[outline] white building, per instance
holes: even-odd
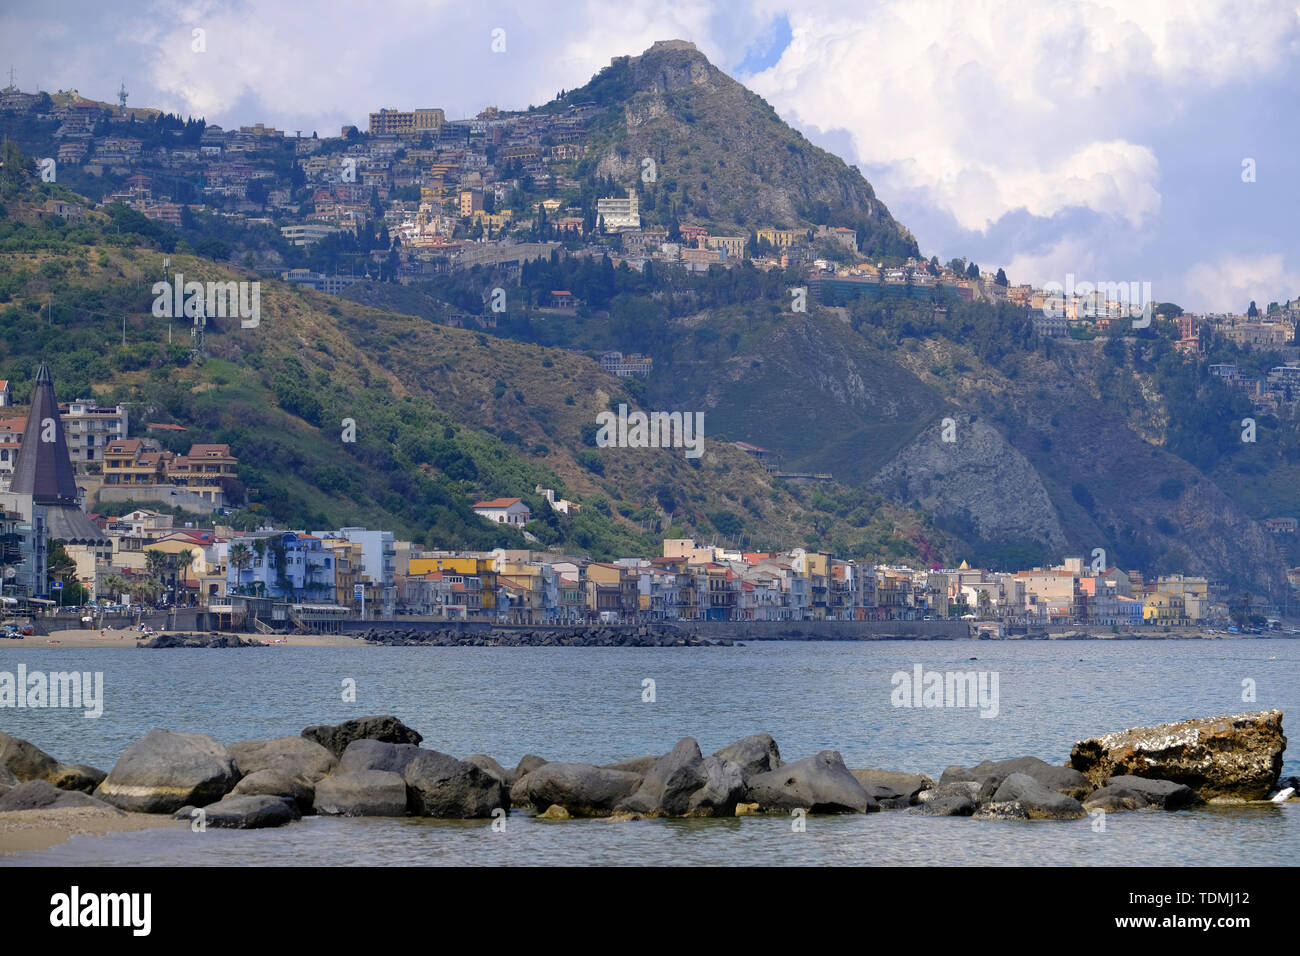
[[[625,229],[640,229],[639,202],[634,190],[629,190],[626,198],[602,198],[597,200],[597,211],[598,223],[601,223],[606,231],[619,231]]]
[[[495,523],[502,523],[522,527],[528,523],[531,518],[531,512],[527,505],[523,503],[521,499],[517,498],[499,498],[486,501],[481,501],[473,505],[472,510],[477,514]]]

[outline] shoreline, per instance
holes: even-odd
[[[68,629],[53,632],[49,635],[31,635],[18,640],[0,640],[0,649],[52,649],[129,648],[135,651],[137,641],[144,640],[145,636],[136,631],[124,630],[107,630],[102,638],[98,630]],[[354,646],[366,643],[345,635],[332,634],[310,635],[269,635],[245,632],[222,632],[245,640],[261,642],[274,647]],[[150,637],[156,637],[161,632],[156,632]],[[278,639],[280,643],[270,643]]]
[[[0,814],[0,857],[51,849],[78,835],[102,837],[115,833],[135,832],[162,826],[188,826],[187,822],[156,814],[128,813],[93,807],[68,807],[13,811]]]
[[[1076,630],[1066,630],[1053,633],[997,637],[897,634],[867,634],[848,636],[810,632],[795,624],[789,633],[773,635],[747,633],[743,625],[737,625],[735,636],[718,639],[740,642],[828,642],[839,643],[868,642],[957,642],[986,643],[990,642],[1081,641],[1105,642],[1211,640],[1246,641],[1267,639],[1300,640],[1297,636],[1281,632],[1258,634],[1233,634],[1194,629],[1183,632],[1162,632],[1092,633]],[[146,638],[138,632],[129,630],[107,630],[102,638],[99,631],[79,629],[56,630],[49,635],[31,635],[18,640],[0,640],[0,649],[53,649],[137,648],[136,643]],[[269,635],[253,632],[220,632],[227,635],[275,647],[463,646],[458,643],[438,643],[422,641],[405,628],[384,628],[385,632],[410,633],[412,637],[402,641],[368,641],[362,632],[351,634],[283,634]],[[567,646],[542,643],[520,644],[502,642],[491,646]],[[529,626],[507,626],[510,631],[529,630]],[[546,631],[546,626],[533,626],[531,630]],[[183,629],[179,634],[192,633]],[[618,644],[596,646],[623,646]]]

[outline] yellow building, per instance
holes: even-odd
[[[1203,577],[1195,577],[1178,574],[1159,576],[1157,583],[1157,587],[1159,591],[1172,594],[1195,597],[1201,600],[1208,600],[1208,580]]]
[[[1169,626],[1185,626],[1190,624],[1186,611],[1183,596],[1157,591],[1146,596],[1143,609],[1143,618],[1145,623]]]
[[[807,234],[806,230],[788,229],[758,229],[756,235],[759,242],[766,240],[777,248],[786,248],[794,245],[806,239]]]
[[[443,109],[417,109],[409,111],[382,109],[377,112],[369,114],[369,131],[371,135],[380,134],[420,132],[424,131],[437,132],[445,123],[445,115]]]

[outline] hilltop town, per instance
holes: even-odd
[[[1204,580],[1189,607],[1151,610],[1152,619],[1179,622],[1223,619],[1248,578],[1259,579],[1261,565],[1277,576],[1260,590],[1281,582],[1281,569],[1295,563],[1296,520],[1279,494],[1254,494],[1242,508],[1264,533],[1244,538],[1232,523],[1205,527],[1202,516],[1220,505],[1185,463],[1208,475],[1217,464],[1226,475],[1213,476],[1219,484],[1262,473],[1268,453],[1255,448],[1255,420],[1242,440],[1243,414],[1261,414],[1260,432],[1285,443],[1280,458],[1289,464],[1300,389],[1300,355],[1295,344],[1300,299],[1251,305],[1240,314],[1192,314],[1174,303],[1153,301],[1145,283],[1076,281],[1069,275],[1059,289],[1017,283],[1004,272],[961,259],[925,258],[855,171],[843,170],[864,187],[853,203],[802,202],[792,191],[781,203],[757,204],[744,215],[712,196],[736,187],[725,158],[692,147],[633,149],[611,131],[611,115],[621,114],[620,99],[607,89],[630,68],[627,58],[618,58],[584,90],[560,95],[546,106],[511,112],[489,107],[472,118],[451,118],[439,107],[379,108],[335,136],[275,129],[259,122],[234,129],[127,105],[124,89],[116,105],[90,100],[75,92],[27,93],[12,85],[0,92],[0,131],[31,158],[40,186],[24,194],[10,169],[5,213],[15,253],[58,245],[99,245],[86,287],[113,291],[113,321],[121,321],[121,351],[112,356],[118,367],[78,386],[78,399],[59,406],[80,504],[91,510],[105,541],[126,540],[129,546],[101,545],[97,557],[77,559],[76,583],[93,599],[134,597],[205,602],[226,596],[303,602],[313,598],[360,614],[359,584],[371,613],[395,613],[410,606],[428,614],[436,603],[421,594],[438,592],[443,608],[462,602],[463,612],[510,618],[516,597],[521,620],[570,620],[576,615],[645,616],[655,604],[668,619],[701,619],[699,604],[668,597],[651,602],[651,577],[636,587],[641,598],[612,607],[587,594],[587,569],[606,565],[662,571],[671,549],[653,555],[650,538],[670,532],[676,516],[688,513],[682,540],[723,541],[708,564],[730,563],[738,593],[713,610],[726,619],[753,619],[763,601],[742,612],[747,553],[766,555],[764,561],[817,551],[832,524],[843,527],[851,507],[824,497],[818,489],[842,482],[846,495],[882,492],[901,508],[951,510],[940,529],[991,551],[1003,543],[1051,545],[1026,567],[1086,553],[1085,542],[1134,548],[1124,563],[1137,588],[1126,595],[1117,580],[1098,588],[1090,601],[1073,596],[1090,586],[1077,583],[1066,597],[1049,588],[1031,602],[1003,580],[1008,571],[984,570],[986,613],[979,610],[980,595],[966,594],[963,614],[987,614],[1009,621],[1093,621],[1093,610],[1113,597],[1140,602],[1141,612],[1112,603],[1101,624],[1148,619],[1146,594],[1161,592],[1160,581],[1183,573]],[[431,532],[419,541],[421,515],[407,516],[406,530],[366,531],[389,537],[395,556],[426,551],[461,561],[455,572],[477,579],[478,602],[440,580],[413,585],[399,559],[390,573],[380,557],[352,558],[347,567],[369,566],[359,579],[339,570],[338,545],[321,544],[321,554],[292,540],[347,541],[347,513],[334,531],[306,531],[326,522],[283,521],[285,513],[305,510],[287,503],[290,491],[274,487],[276,466],[268,463],[265,441],[242,446],[224,430],[212,435],[193,425],[191,398],[233,384],[230,370],[203,371],[205,359],[239,363],[270,383],[275,409],[321,430],[354,412],[330,402],[338,341],[318,332],[331,316],[358,349],[374,346],[372,356],[381,366],[406,332],[369,336],[376,320],[352,304],[429,321],[438,327],[479,331],[476,355],[506,339],[540,344],[555,350],[535,361],[549,372],[561,350],[589,355],[616,383],[596,379],[556,390],[541,384],[525,393],[500,367],[481,374],[496,405],[466,401],[457,414],[483,414],[471,424],[509,446],[510,453],[563,464],[566,454],[581,470],[556,468],[564,483],[530,472],[526,480],[479,482],[472,476],[485,458],[466,458],[451,422],[439,422],[447,448],[401,442],[406,466],[424,476],[451,477],[461,498],[440,512],[459,509],[474,527],[504,527],[536,550],[511,547],[457,550]],[[654,489],[636,487],[595,449],[585,429],[555,427],[556,411],[594,404],[597,416],[624,399],[613,390],[625,386],[628,396],[683,394],[683,376],[695,374],[690,400],[709,410],[710,440],[725,420],[725,445],[761,466],[773,489],[798,491],[809,507],[799,516],[817,535],[790,542],[788,533],[764,539],[765,552],[747,551],[774,510],[748,494],[729,494],[726,501],[692,494],[689,508],[661,474]],[[147,284],[160,270],[165,281],[172,254],[219,273],[273,278],[279,320],[288,299],[313,329],[296,336],[298,355],[245,361],[266,344],[236,341],[232,329],[214,324],[206,350],[197,321],[190,351],[172,347],[171,323],[149,323]],[[942,493],[916,461],[924,458],[923,435],[955,421],[957,404],[978,393],[995,372],[1005,386],[1016,378],[1025,395],[1018,410],[987,393],[1000,407],[982,414],[1013,442],[1026,421],[1045,433],[1009,446],[964,418],[961,444],[947,437],[954,450],[980,448],[1000,467],[1015,470],[1013,486],[1041,468],[1042,493],[1017,504],[995,498],[958,459],[933,474],[934,483],[948,478]],[[878,614],[945,617],[961,603],[961,588],[943,582],[947,603],[924,598],[910,610],[865,594],[892,591],[875,585],[886,575],[910,575],[924,596],[935,565],[958,562],[963,550],[949,550],[945,560],[931,560],[928,539],[937,534],[894,525],[895,536],[905,540],[914,571],[866,561],[863,553],[888,558],[878,539],[837,560],[855,565],[854,597],[837,613],[864,620]],[[1141,440],[1168,453],[1146,501],[1105,490],[1107,479],[1063,471],[1070,450],[1086,430],[1108,429],[1107,454],[1155,455]],[[1040,358],[1098,353],[1134,379],[1109,378],[1100,398],[1127,413],[1132,434],[1115,443],[1116,421],[1104,424],[1097,408],[1080,409],[1075,421],[1044,411],[1043,396],[1086,380],[1093,373],[1082,359],[1068,381]],[[79,301],[70,307],[47,279],[62,276],[69,285],[89,271],[70,262],[17,264],[4,290],[8,316],[25,321],[44,312],[48,330],[52,314],[72,326],[83,319]],[[853,415],[898,414],[885,441],[875,441],[874,420],[863,430],[855,416],[831,424],[824,393],[801,404],[788,382],[807,382],[833,360],[848,382],[870,363],[865,395],[848,394]],[[606,518],[641,532],[637,550],[592,547],[599,562],[584,554],[582,536],[567,537],[572,525],[544,534],[536,521],[556,515]],[[363,456],[344,446],[349,457],[331,457],[328,466],[311,467],[307,485],[355,495],[357,484],[339,470],[398,467],[372,450]],[[0,409],[0,490],[10,490],[28,424],[18,407],[11,416]],[[323,565],[299,586],[233,547],[270,548],[293,550],[297,564],[314,567],[327,558],[334,573],[327,581]],[[802,310],[803,294],[822,329],[797,341],[811,343],[798,368],[780,369],[789,352],[778,323]],[[193,550],[190,560],[166,577],[146,566],[144,554],[167,535],[178,535],[176,550]],[[407,384],[436,382],[443,392],[422,395],[421,400],[476,394],[462,382],[449,383],[415,361],[400,370]],[[525,593],[501,598],[495,577],[510,560],[527,567]],[[1230,586],[1217,582],[1234,559],[1216,544],[1222,539],[1251,550],[1249,568]],[[792,156],[804,148],[774,115],[756,134]],[[161,383],[172,364],[190,373],[177,401],[160,402]],[[790,592],[780,605],[796,620],[826,616],[812,600],[804,607]],[[714,404],[725,383],[743,374],[756,381],[735,386],[728,418]],[[672,122],[693,126],[699,102],[675,101]],[[737,402],[761,391],[770,404],[763,415],[739,412]],[[558,552],[562,568],[551,591],[535,585]],[[558,590],[565,579],[583,593],[578,603],[540,596]],[[147,251],[148,263],[113,252],[111,238]],[[418,510],[414,494],[386,496],[383,508]],[[129,421],[130,398],[151,408],[142,421]],[[11,344],[6,357],[35,363],[19,341]],[[775,385],[761,378],[770,367],[790,375]],[[1177,365],[1207,391],[1188,392]],[[48,598],[39,577],[31,579],[30,597]],[[1214,549],[1190,544],[1196,534],[1214,536]],[[1170,388],[1162,409],[1148,397],[1158,388]],[[989,343],[969,343],[969,330],[977,324]],[[447,351],[465,353],[468,342],[443,340]],[[246,487],[251,464],[258,468],[260,489]],[[807,437],[824,431],[818,451],[808,451]],[[161,358],[148,352],[165,337],[169,350]],[[1016,525],[1016,513],[1036,511],[1034,521]],[[0,383],[0,406],[11,402],[8,383]],[[880,375],[886,354],[899,374]],[[384,402],[370,391],[371,370],[365,369],[367,399]],[[1103,456],[1088,467],[1104,470],[1114,463]],[[417,565],[420,574],[441,574],[447,569]],[[605,327],[630,328],[622,342]],[[521,350],[508,353],[516,368],[523,367]],[[753,343],[745,333],[770,322]],[[102,322],[104,315],[86,309],[84,319]],[[695,56],[668,43],[671,56]],[[1157,372],[1165,378],[1155,383],[1138,380]],[[1191,559],[1215,562],[1214,574]],[[809,145],[807,155],[834,165]],[[1028,382],[1038,372],[1056,381]],[[778,185],[793,190],[800,185],[785,178]],[[1165,347],[1175,352],[1173,363],[1163,361]],[[943,411],[933,391],[945,389]],[[461,363],[439,360],[441,372]],[[878,454],[869,467],[854,460]],[[706,313],[714,327],[696,327]],[[286,286],[303,290],[303,296],[284,293]],[[251,505],[254,510],[232,517],[232,512]],[[806,426],[810,408],[818,428]],[[112,375],[146,368],[143,375]],[[967,375],[981,387],[965,388]],[[306,502],[302,486],[291,493]],[[819,454],[835,460],[808,462]]]

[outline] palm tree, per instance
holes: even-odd
[[[169,556],[163,551],[156,549],[149,549],[145,551],[147,573],[157,579],[160,590],[163,583],[163,576],[169,563]]]
[[[115,595],[120,603],[123,594],[128,594],[130,587],[130,582],[123,576],[119,574],[110,574],[105,577],[102,583],[102,587],[104,591]]]
[[[231,545],[228,558],[229,565],[236,569],[236,589],[242,591],[243,586],[242,577],[242,571],[251,565],[252,555],[251,549],[245,542],[238,542]]]
[[[180,584],[182,593],[186,590],[188,578],[188,573],[194,561],[195,553],[192,549],[181,549],[174,557],[176,564],[177,572],[180,577]],[[175,584],[173,588],[173,606],[178,605]]]

